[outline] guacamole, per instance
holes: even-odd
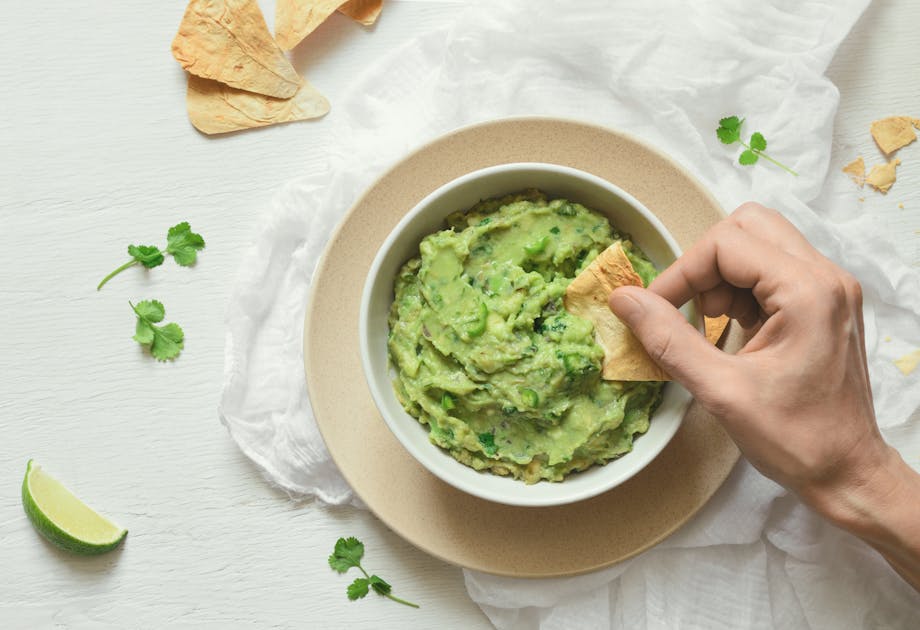
[[[567,474],[604,463],[631,450],[634,437],[647,431],[650,417],[661,398],[662,383],[602,381],[600,374],[603,351],[594,340],[592,323],[569,314],[563,307],[564,292],[571,280],[614,240],[621,240],[628,257],[646,286],[657,272],[642,252],[623,235],[616,233],[604,216],[581,205],[532,190],[482,202],[467,211],[449,215],[446,229],[426,237],[419,246],[420,256],[404,264],[395,281],[395,299],[389,315],[389,355],[398,375],[393,385],[404,408],[428,428],[430,440],[470,467],[533,482],[541,480],[561,481]]]

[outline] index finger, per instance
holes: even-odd
[[[773,311],[767,306],[770,299],[784,284],[787,279],[796,277],[795,260],[786,252],[748,233],[732,222],[723,221],[708,231],[705,235],[652,282],[648,288],[678,307],[699,294],[713,289],[725,282],[735,287],[752,290],[755,297],[767,313]]]

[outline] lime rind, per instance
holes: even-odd
[[[29,460],[26,472],[22,485],[22,502],[24,510],[31,523],[40,534],[52,543],[61,548],[79,555],[96,555],[108,552],[116,548],[124,539],[128,533],[126,529],[120,528],[84,504],[68,490],[44,472],[39,472],[50,481],[58,485],[63,492],[70,496],[74,503],[83,507],[96,518],[103,527],[107,527],[113,529],[113,535],[109,540],[95,541],[90,541],[82,539],[67,531],[61,526],[48,517],[34,497],[30,483],[33,472],[42,471],[37,464],[33,465],[33,460]]]

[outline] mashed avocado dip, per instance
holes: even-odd
[[[605,217],[579,204],[560,199],[551,200],[536,190],[481,202],[468,211],[455,213],[447,218],[449,228],[426,237],[420,244],[420,255],[404,265],[395,281],[395,299],[389,315],[389,354],[398,374],[393,386],[404,408],[429,429],[430,439],[465,465],[533,483],[543,479],[560,482],[567,474],[613,459],[631,450],[634,435],[644,433],[661,396],[662,383],[602,381],[599,374],[604,351],[594,342],[592,322],[573,316],[563,308],[563,296],[570,281],[614,240],[622,239],[627,256],[647,286],[657,272],[637,246],[613,230]]]

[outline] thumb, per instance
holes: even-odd
[[[654,361],[659,365],[675,380],[681,383],[697,398],[704,401],[711,400],[729,375],[731,356],[709,344],[702,333],[692,326],[672,304],[654,292],[639,287],[625,286],[614,290],[609,299],[609,307],[632,331]]]

